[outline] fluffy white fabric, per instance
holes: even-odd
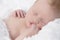
[[[10,12],[17,9],[21,9],[25,11],[26,11],[33,5],[36,0],[0,0],[0,16],[1,18],[5,18],[10,15]]]
[[[56,19],[56,20],[50,22],[45,26],[44,26],[40,32],[34,36],[23,39],[26,40],[60,40],[60,19]]]
[[[8,30],[6,25],[3,20],[0,19],[0,40],[10,40],[10,38]]]

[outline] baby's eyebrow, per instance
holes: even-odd
[[[38,13],[34,13],[35,16],[38,16]]]

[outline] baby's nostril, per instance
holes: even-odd
[[[30,25],[35,24],[34,22],[30,22]]]
[[[34,24],[32,23],[31,21],[30,25]]]
[[[42,28],[39,28],[40,31]]]

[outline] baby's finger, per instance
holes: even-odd
[[[20,18],[21,18],[21,11],[19,10],[16,11],[16,16]]]
[[[22,10],[17,10],[17,13],[18,17],[23,18],[25,17],[25,12]]]
[[[26,16],[26,12],[22,11],[23,17],[25,17]]]

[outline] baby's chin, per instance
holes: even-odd
[[[40,29],[36,30],[27,36],[31,37],[37,34],[39,34],[37,33],[41,30],[38,30]]]

